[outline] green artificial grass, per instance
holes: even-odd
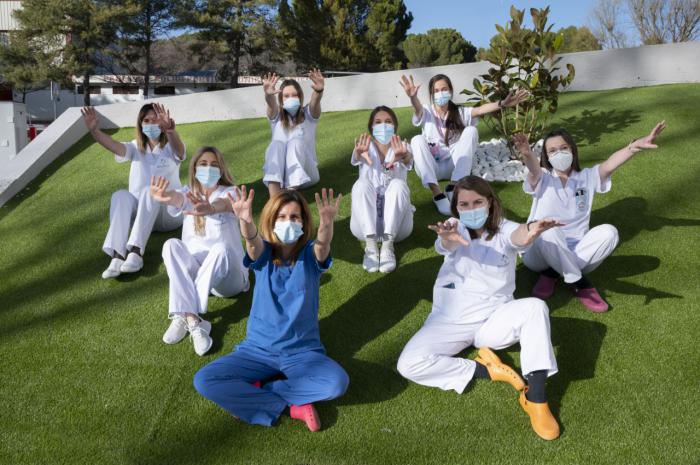
[[[614,254],[590,276],[613,307],[607,314],[591,314],[561,286],[550,302],[552,335],[560,371],[548,384],[550,404],[562,426],[562,437],[548,443],[536,437],[510,386],[476,381],[463,395],[408,383],[394,368],[404,344],[420,327],[431,309],[431,288],[442,260],[433,250],[434,234],[425,226],[440,219],[415,173],[408,178],[416,211],[414,234],[396,246],[400,267],[388,275],[366,273],[361,269],[362,245],[349,233],[350,191],[358,171],[349,164],[354,137],[366,128],[367,110],[324,114],[318,128],[318,154],[322,183],[346,194],[335,228],[333,269],[321,281],[320,328],[328,353],[348,371],[352,383],[344,398],[317,405],[325,428],[318,434],[309,434],[303,425],[284,417],[275,428],[251,426],[238,421],[196,393],[191,381],[198,368],[231,350],[244,337],[251,292],[234,299],[209,299],[214,346],[206,357],[196,357],[188,340],[171,347],[160,342],[167,325],[168,281],[160,255],[163,241],[180,233],[153,233],[146,252],[143,272],[106,281],[99,276],[110,260],[100,250],[108,225],[110,194],[127,186],[128,165],[119,165],[86,135],[0,211],[0,398],[0,464],[511,464],[697,464],[700,458],[699,421],[698,279],[700,216],[698,112],[700,85],[669,86],[564,94],[553,125],[564,125],[576,135],[583,166],[592,166],[666,118],[668,127],[659,140],[660,149],[639,154],[614,175],[612,192],[596,197],[591,224],[612,223],[619,229],[621,242]],[[236,180],[256,188],[255,209],[258,214],[268,196],[261,182],[263,155],[271,134],[265,119],[183,125],[179,129],[190,155],[203,144],[220,147]],[[494,184],[512,220],[524,221],[531,205],[519,182]],[[537,276],[518,265],[516,298],[527,296]],[[407,139],[418,132],[410,124],[410,108],[401,108],[400,133]],[[510,363],[519,366],[518,345],[499,353]],[[117,140],[130,140],[133,129],[115,131]],[[492,137],[481,124],[481,140]],[[312,202],[314,189],[304,192]]]

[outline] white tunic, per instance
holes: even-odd
[[[444,144],[445,124],[447,114],[442,118],[430,107],[424,105],[421,117],[420,119],[416,117],[415,112],[412,118],[412,123],[416,126],[422,128],[422,133],[431,148],[431,151],[438,161],[442,160],[451,156],[448,145]],[[465,126],[476,126],[478,122],[478,118],[472,118],[472,107],[458,105],[458,111],[462,121]],[[454,144],[459,139],[460,133],[453,133],[449,141],[450,145]]]
[[[141,153],[138,148],[136,141],[134,140],[123,144],[126,150],[124,158],[115,153],[115,160],[120,163],[131,162],[129,181],[129,192],[138,199],[142,193],[144,189],[149,189],[152,176],[161,176],[167,179],[170,183],[170,188],[177,189],[181,187],[179,175],[179,169],[180,163],[185,159],[180,160],[168,142],[162,149],[158,144],[152,151],[148,145],[145,153]]]
[[[566,186],[562,186],[561,181],[556,172],[543,169],[541,177],[537,185],[533,188],[528,180],[524,181],[523,190],[534,197],[528,221],[550,218],[556,219],[565,224],[561,228],[566,237],[569,248],[574,247],[588,231],[594,193],[607,193],[611,187],[611,179],[600,180],[599,169],[600,164],[595,166],[578,171],[572,170],[567,181]]]
[[[205,226],[204,235],[198,235],[195,231],[195,217],[191,215],[185,215],[182,228],[182,240],[186,245],[191,254],[210,250],[216,243],[222,243],[235,250],[242,260],[243,252],[240,237],[239,221],[233,212],[223,212],[205,216]],[[169,206],[168,210],[172,215],[177,215],[193,208],[191,202],[187,199],[186,195],[190,190],[187,185],[177,191],[186,196],[181,208]],[[228,192],[234,195],[234,186],[219,186],[208,198],[210,203],[226,197]]]
[[[373,165],[369,165],[354,150],[351,159],[352,166],[359,166],[359,177],[369,182],[379,193],[383,193],[392,179],[399,179],[406,182],[408,173],[413,167],[413,161],[407,164],[401,163],[393,163],[395,155],[393,149],[389,146],[383,165],[380,160],[380,154],[374,143],[370,142],[369,150],[368,152]],[[392,168],[387,168],[388,164]]]
[[[275,117],[269,120],[272,132],[272,140],[280,141],[286,143],[295,138],[299,138],[303,139],[304,145],[308,147],[309,151],[313,156],[314,162],[316,159],[316,153],[315,148],[316,140],[315,133],[319,119],[312,117],[308,104],[303,109],[305,117],[303,122],[287,131],[286,132],[280,118],[282,114],[290,120],[292,119],[285,110],[280,109]]]

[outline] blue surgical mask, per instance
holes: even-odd
[[[151,140],[157,140],[161,134],[161,130],[159,124],[142,124],[142,130],[143,134],[147,136]]]
[[[373,126],[372,130],[374,138],[378,141],[383,144],[389,144],[394,133],[394,126],[391,124],[385,123],[381,123]]]
[[[436,105],[441,106],[442,106],[446,104],[450,101],[452,97],[452,93],[448,91],[443,91],[439,92],[435,92],[433,95],[433,98]]]
[[[461,223],[466,227],[473,230],[477,230],[483,227],[487,220],[489,215],[489,207],[481,207],[475,209],[463,211],[459,211],[459,218]]]
[[[288,113],[295,116],[301,104],[299,98],[293,97],[291,97],[284,100],[283,105],[284,110],[288,112]]]
[[[219,168],[214,166],[197,166],[196,168],[195,177],[202,185],[208,188],[214,187],[218,182],[220,178],[221,174]]]
[[[303,229],[300,223],[293,221],[276,221],[275,226],[273,231],[279,240],[286,245],[290,245],[296,243],[299,238],[303,235]]]

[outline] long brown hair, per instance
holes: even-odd
[[[549,138],[558,136],[562,137],[571,148],[572,154],[573,156],[572,167],[574,171],[581,171],[578,154],[577,146],[571,134],[563,128],[559,128],[551,131],[544,137],[540,159],[540,165],[545,168],[551,171],[553,168],[549,161],[549,157],[546,148],[546,143]]]
[[[484,197],[490,202],[489,215],[484,227],[488,234],[485,240],[491,240],[498,231],[503,218],[503,209],[499,199],[489,183],[480,177],[472,175],[469,175],[462,178],[455,184],[451,205],[451,211],[453,215],[458,218],[459,214],[457,208],[459,192],[463,190],[471,190]],[[472,240],[476,238],[475,232],[468,228]]]
[[[390,108],[386,106],[382,105],[374,108],[370,114],[367,127],[370,135],[373,131],[372,129],[375,116],[380,112],[383,111],[388,113],[393,121],[395,134],[398,134],[398,119],[394,111]]]
[[[292,79],[285,79],[280,86],[280,91],[278,94],[278,100],[281,122],[284,129],[286,131],[302,123],[305,119],[304,110],[304,97],[302,88],[296,80]],[[286,112],[283,107],[283,89],[288,86],[294,87],[298,95],[300,102],[300,106],[295,115],[290,115],[293,122],[290,122]]]
[[[227,167],[222,153],[216,148],[212,146],[204,146],[199,149],[190,161],[188,177],[190,189],[197,197],[204,193],[204,188],[196,177],[196,168],[198,160],[206,153],[212,153],[215,157],[218,163],[221,177],[218,182],[218,186],[234,186],[234,181]],[[205,232],[206,216],[195,216],[194,220],[195,224],[195,233],[198,235],[204,235]]]
[[[262,211],[260,218],[260,234],[266,241],[270,243],[273,249],[272,254],[273,263],[278,266],[282,265],[281,249],[283,245],[274,232],[275,223],[280,210],[287,204],[291,202],[295,202],[299,204],[301,208],[302,223],[303,233],[294,246],[290,258],[290,264],[294,264],[298,257],[299,252],[304,248],[306,244],[314,235],[315,231],[312,217],[309,205],[301,193],[295,190],[291,190],[283,189],[269,199]]]
[[[453,135],[460,135],[465,127],[464,123],[461,118],[458,107],[451,99],[448,103],[447,116],[445,123],[445,137],[444,141],[445,145],[449,145],[449,141]],[[441,80],[446,82],[451,93],[454,94],[453,87],[450,78],[443,74],[437,74],[430,79],[428,87],[431,104],[433,101],[435,83]]]
[[[155,112],[154,105],[149,103],[142,106],[138,114],[136,127],[135,127],[137,147],[141,153],[145,153],[148,146],[148,137],[143,133],[142,128],[143,120],[149,111]],[[162,149],[169,142],[166,133],[162,131],[158,140],[158,144]]]

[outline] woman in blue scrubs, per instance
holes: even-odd
[[[198,392],[219,405],[234,416],[248,423],[271,426],[287,408],[292,418],[304,421],[311,432],[320,430],[321,424],[313,403],[337,398],[345,393],[350,379],[342,367],[326,355],[320,339],[318,317],[320,276],[331,267],[330,246],[333,234],[333,224],[342,195],[333,200],[333,189],[315,195],[321,221],[314,241],[314,227],[308,203],[298,191],[282,190],[267,201],[260,218],[260,230],[254,225],[252,211],[253,189],[247,194],[245,185],[230,200],[246,245],[245,265],[255,272],[255,285],[246,338],[233,352],[205,366],[195,375],[194,384]]]

